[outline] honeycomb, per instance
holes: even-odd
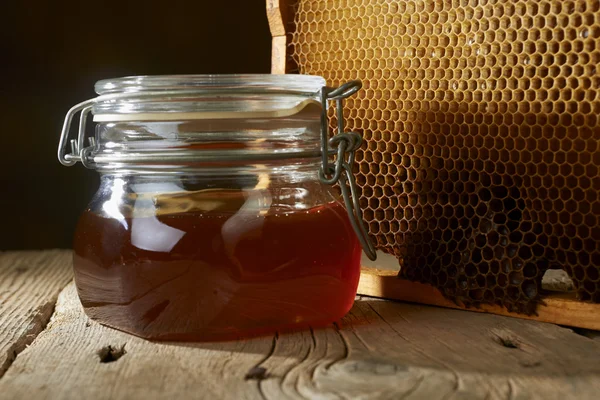
[[[573,280],[579,300],[600,302],[600,73],[600,0],[575,1],[515,0],[442,0],[436,1],[336,0],[301,0],[292,5],[293,18],[288,35],[288,57],[300,73],[324,76],[331,86],[356,78],[363,82],[363,90],[345,102],[346,129],[361,132],[366,141],[357,154],[357,179],[361,189],[361,203],[370,234],[379,249],[399,257],[402,277],[436,286],[445,296],[463,305],[498,304],[514,312],[533,313],[540,301],[541,279],[547,268],[564,269]],[[332,130],[335,126],[335,114],[331,112]]]

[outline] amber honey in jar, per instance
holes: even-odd
[[[321,77],[290,75],[178,76],[132,77],[100,81],[95,85],[98,96],[69,110],[59,145],[59,161],[68,166],[79,161],[101,173],[101,186],[79,220],[74,239],[74,272],[78,293],[86,313],[100,323],[150,339],[175,340],[221,340],[275,331],[325,325],[342,317],[352,307],[360,273],[361,241],[371,257],[373,252],[365,232],[353,190],[352,153],[360,141],[355,134],[341,133],[329,140],[325,110],[327,99],[336,100],[340,108],[342,98],[359,88],[355,84],[332,92]],[[71,140],[71,153],[66,155],[70,121],[77,112],[81,112],[79,138]],[[85,143],[85,120],[90,112],[96,124],[95,136]]]

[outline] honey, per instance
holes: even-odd
[[[87,210],[80,219],[75,239],[74,271],[79,295],[88,315],[102,323],[149,339],[172,340],[203,340],[228,339],[275,331],[328,324],[342,317],[352,306],[359,278],[361,248],[342,205],[335,201],[304,210],[273,207],[266,210],[211,211],[171,212],[148,216],[126,216],[122,219],[109,218]],[[217,192],[215,198],[225,198],[232,195],[226,192],[220,197]]]
[[[326,325],[340,319],[352,306],[358,285],[362,248],[370,259],[375,259],[375,250],[367,234],[357,202],[357,188],[352,168],[361,137],[357,132],[339,132],[332,136],[326,125],[326,106],[331,100],[343,115],[343,100],[355,94],[362,85],[355,80],[335,88],[325,87],[325,80],[319,76],[238,75],[169,75],[113,78],[96,82],[97,97],[77,104],[68,111],[58,145],[58,160],[67,167],[79,163],[100,173],[100,186],[79,221],[74,244],[75,283],[83,306],[90,317],[98,322],[148,339],[194,341],[233,339],[278,331]],[[94,137],[87,137],[86,118],[91,113],[96,126]],[[72,135],[71,124],[79,113],[79,129],[76,140]]]

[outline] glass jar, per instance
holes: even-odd
[[[328,140],[326,112],[327,99],[336,99],[342,129],[341,99],[357,90],[356,84],[332,92],[321,77],[292,75],[177,76],[133,77],[100,81],[95,85],[99,97],[74,106],[67,115],[59,147],[59,161],[68,166],[79,161],[101,173],[101,186],[79,220],[74,242],[74,272],[79,297],[88,315],[103,324],[147,338],[170,340],[202,340],[225,339],[285,329],[328,324],[342,317],[352,307],[360,273],[361,247],[356,232],[372,253],[356,201],[351,170],[354,149],[360,144],[355,134],[341,133]],[[71,154],[65,154],[72,117],[80,110],[79,137],[71,141]],[[93,113],[97,131],[84,148],[86,115]],[[329,145],[339,145],[335,162],[331,162]],[[342,199],[332,184],[337,182],[342,190]]]

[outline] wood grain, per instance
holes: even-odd
[[[97,324],[85,317],[72,283],[60,294],[55,312],[48,326],[26,350],[22,352],[0,382],[0,393],[10,399],[38,398],[151,399],[155,398],[292,399],[318,398],[329,399],[398,399],[529,398],[552,399],[564,398],[593,399],[600,388],[600,343],[554,325],[497,316],[363,298],[358,299],[351,311],[341,322],[328,328],[281,334],[248,340],[216,343],[152,343]],[[126,354],[111,363],[101,363],[98,351],[108,346],[126,349]]]
[[[272,37],[271,66],[271,74],[286,74],[289,60],[287,54],[287,47],[288,41],[286,36],[289,24],[292,18],[292,8],[287,0],[266,0],[266,6],[267,16]]]
[[[60,291],[68,283],[72,276],[71,265],[71,251],[61,250],[38,252],[0,252],[0,377],[4,374],[15,358],[26,346],[30,344],[46,325],[54,309],[55,302]]]
[[[0,393],[14,399],[45,397],[50,398],[82,398],[107,399],[154,398],[158,397],[171,398],[192,397],[221,398],[224,390],[242,394],[248,389],[256,388],[256,382],[244,381],[245,374],[268,354],[272,346],[271,339],[243,342],[188,344],[155,344],[97,324],[86,317],[79,302],[74,285],[70,284],[59,296],[55,312],[48,326],[18,358],[0,381]],[[107,346],[118,348],[124,347],[126,354],[116,361],[109,363],[101,363],[98,352]]]
[[[285,36],[272,37],[272,48],[271,71],[272,74],[286,74],[287,62],[286,50],[287,42],[287,37]]]
[[[272,37],[282,36],[286,36],[286,27],[288,22],[289,14],[289,6],[287,5],[285,0],[266,0],[266,6],[267,16]]]
[[[537,311],[538,315],[530,316],[508,312],[505,308],[493,305],[483,305],[479,308],[471,308],[467,310],[548,322],[563,325],[591,329],[600,330],[600,304],[588,303],[577,301],[572,293],[551,293],[543,297],[544,304],[540,305]],[[433,286],[402,280],[397,277],[397,271],[385,270],[363,267],[361,273],[361,277],[358,290],[359,294],[371,296],[451,308],[464,309],[464,308],[448,300]]]

